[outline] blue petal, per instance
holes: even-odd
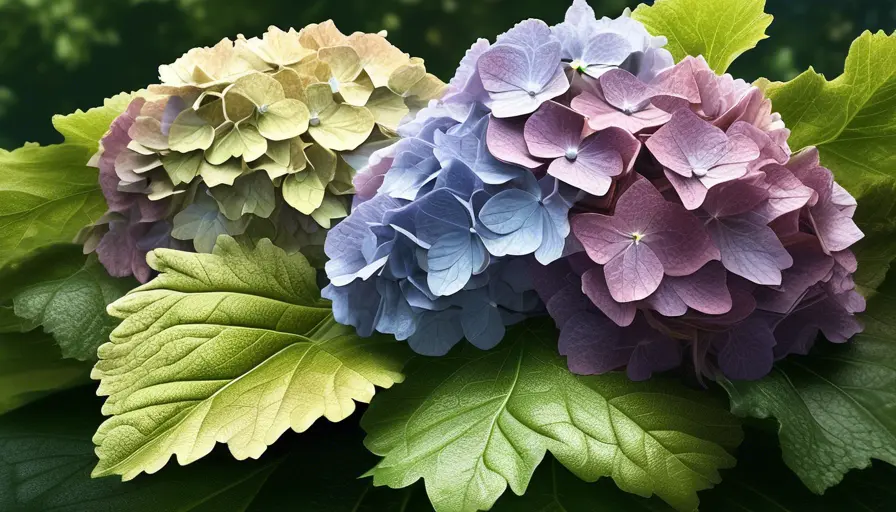
[[[467,340],[475,346],[483,350],[488,350],[495,347],[501,340],[505,333],[504,322],[498,309],[487,303],[476,301],[463,308],[462,321],[463,332]]]
[[[420,354],[428,356],[441,356],[447,354],[464,336],[461,320],[461,312],[458,308],[442,311],[424,313],[415,334],[409,338],[409,344],[414,351]]]
[[[440,164],[434,156],[429,156],[421,159],[417,155],[409,153],[401,153],[396,159],[387,173],[381,186],[378,191],[379,194],[385,194],[399,199],[414,200],[428,183],[436,179],[440,170]]]
[[[540,221],[540,214],[541,206],[538,197],[519,189],[512,189],[502,191],[491,198],[479,212],[479,220],[491,231],[500,235],[507,235],[525,229],[531,229],[536,226],[539,232],[541,225],[534,226]]]
[[[447,189],[436,190],[417,200],[418,208],[415,218],[415,235],[426,243],[431,244],[448,232],[459,231],[468,232],[472,222],[470,211]]]
[[[469,167],[468,165],[458,160],[452,159],[447,161],[443,167],[435,183],[434,189],[449,189],[459,197],[466,199],[470,198],[475,191],[483,188],[483,183]]]
[[[456,231],[444,235],[435,242],[427,253],[427,264],[429,272],[427,282],[431,291],[436,295],[441,296],[451,295],[461,290],[472,276],[473,264],[472,234],[468,232]]]
[[[377,313],[379,309],[380,297],[376,287],[376,280],[361,281],[357,280],[346,286],[335,286],[331,284],[325,287],[321,292],[323,297],[332,301],[332,309],[335,320],[340,324],[354,326],[361,337],[368,337],[372,335],[377,319]]]
[[[420,314],[414,312],[409,304],[405,299],[399,284],[395,281],[380,279],[376,283],[376,288],[381,297],[380,305],[377,317],[376,330],[382,333],[392,334],[399,340],[408,339],[415,331]]]

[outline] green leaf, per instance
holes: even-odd
[[[79,111],[67,116],[55,116],[54,124],[67,140],[61,144],[42,147],[32,143],[10,152],[0,149],[0,268],[36,249],[61,242],[70,242],[82,227],[94,223],[107,209],[98,181],[96,169],[87,167],[87,163],[98,148],[99,141],[115,117],[126,108],[131,95],[120,95],[106,101],[103,107],[95,108],[85,112]]]
[[[681,510],[693,510],[698,504],[696,492],[719,482],[718,469],[733,466],[734,460],[725,449],[733,449],[741,439],[740,423],[705,393],[687,390],[673,381],[658,379],[636,384],[619,373],[590,377],[575,376],[567,370],[565,360],[556,354],[556,329],[551,322],[537,320],[510,330],[496,351],[483,352],[469,347],[458,353],[440,358],[417,359],[415,370],[408,369],[408,384],[382,395],[373,403],[361,421],[368,434],[365,445],[384,459],[370,472],[375,484],[401,488],[423,478],[436,511],[472,511],[489,509],[509,485],[516,494],[523,494],[537,465],[548,451],[579,477],[590,482],[609,475],[621,489],[643,496],[655,494]]]
[[[28,333],[14,334],[0,334],[0,415],[57,391],[88,383],[89,365],[78,361],[62,359],[60,351],[51,337],[39,331],[33,331]],[[0,505],[4,494],[0,493]]]
[[[184,465],[207,455],[217,442],[227,443],[235,458],[258,457],[289,428],[301,433],[322,416],[335,422],[350,416],[357,402],[367,402],[374,396],[375,386],[389,387],[403,379],[400,371],[406,359],[406,346],[386,337],[358,338],[353,329],[334,322],[329,302],[321,299],[315,272],[300,254],[288,255],[265,239],[252,249],[223,235],[211,255],[159,249],[149,254],[148,261],[161,275],[109,306],[110,313],[124,320],[112,333],[110,343],[101,346],[93,377],[101,381],[98,394],[109,395],[102,412],[114,416],[101,425],[94,438],[100,460],[94,476],[120,474],[125,480],[161,469],[173,454]]]
[[[41,325],[46,332],[52,334],[61,348],[63,357],[83,360],[95,360],[97,347],[106,341],[109,334],[118,322],[106,314],[106,306],[123,295],[137,284],[136,280],[110,277],[94,255],[84,256],[80,246],[67,244],[52,247],[41,251],[22,263],[11,265],[0,276],[0,299],[11,300],[14,306],[14,313],[33,327]]]
[[[746,51],[755,47],[758,42],[769,37],[764,33],[774,18],[764,12],[765,0],[657,0],[650,6],[642,3],[632,14],[632,18],[644,24],[648,31],[655,36],[665,36],[668,40],[667,47],[677,62],[688,55],[693,56],[703,55],[712,69],[720,74],[724,73],[734,60]]]
[[[890,280],[871,298],[864,316],[865,331],[847,344],[837,345],[826,343],[813,350],[809,356],[789,358],[776,364],[770,376],[758,381],[722,382],[731,397],[731,407],[735,414],[760,418],[775,417],[780,425],[779,436],[784,460],[812,491],[820,493],[839,482],[850,469],[867,467],[873,458],[896,464],[896,353],[896,280]]]

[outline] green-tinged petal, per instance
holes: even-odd
[[[422,59],[416,58],[411,58],[409,62],[399,67],[393,71],[389,78],[387,86],[390,90],[399,95],[403,96],[427,74]]]
[[[301,75],[297,72],[289,68],[285,68],[271,76],[279,82],[284,91],[285,97],[289,99],[305,100],[305,90],[310,84],[316,82],[313,77]]]
[[[219,165],[231,158],[241,158],[247,162],[251,162],[262,156],[267,151],[267,141],[261,135],[256,127],[248,124],[228,126],[217,135],[214,142],[205,154],[207,161],[214,165]]]
[[[324,197],[319,207],[311,213],[311,217],[323,228],[327,229],[332,228],[333,220],[347,217],[350,209],[349,200],[343,197],[335,196],[327,194]]]
[[[409,62],[409,56],[391,44],[382,36],[378,34],[360,33],[355,33],[347,38],[347,42],[360,56],[362,65],[374,83],[375,87],[386,87],[390,77],[394,70]]]
[[[234,123],[238,123],[252,117],[256,112],[257,107],[254,102],[242,93],[234,89],[232,89],[224,95],[223,99],[224,111],[226,115],[226,119]]]
[[[414,106],[420,108],[425,107],[430,100],[441,98],[446,90],[447,85],[434,75],[427,73],[424,77],[415,84],[411,88],[406,94],[407,101]]]
[[[218,203],[220,210],[229,220],[238,221],[244,214],[251,214],[264,218],[270,217],[275,205],[275,190],[270,178],[265,173],[255,172],[238,178],[232,186],[221,185],[210,189],[210,193]]]
[[[363,70],[360,58],[356,51],[351,46],[333,46],[331,47],[321,48],[318,53],[318,58],[329,66],[333,77],[340,82],[347,82],[354,81]]]
[[[305,90],[305,102],[311,114],[311,117],[319,117],[320,113],[328,109],[334,105],[333,92],[331,86],[327,83],[312,83]]]
[[[382,127],[393,132],[396,131],[400,122],[410,111],[402,97],[396,94],[387,88],[378,88],[373,93],[367,102],[366,107],[372,114],[376,123]]]
[[[206,194],[200,194],[195,202],[179,213],[174,217],[171,236],[179,240],[192,240],[196,251],[204,253],[212,252],[219,235],[239,235],[245,232],[249,222],[248,216],[235,221],[229,220],[224,214],[219,211],[217,202]]]
[[[109,396],[102,411],[111,416],[94,435],[99,460],[94,476],[117,474],[128,480],[143,472],[155,473],[175,454],[182,465],[206,456],[217,442],[226,443],[236,458],[258,457],[287,430],[304,431],[322,416],[337,422],[353,414],[355,401],[368,402],[375,394],[375,386],[389,387],[403,379],[400,371],[407,358],[407,347],[387,337],[359,338],[352,329],[335,323],[328,302],[320,298],[315,272],[300,254],[289,255],[264,239],[253,249],[221,236],[212,255],[156,249],[147,260],[161,275],[110,306],[110,312],[124,320],[101,350],[93,376],[101,381],[98,394]]]
[[[724,73],[734,60],[744,52],[755,47],[758,42],[769,37],[764,33],[774,17],[764,12],[765,0],[657,0],[650,6],[642,3],[632,14],[632,18],[642,23],[653,36],[665,36],[668,40],[666,47],[677,61],[687,56],[703,55],[711,68],[719,74]]]
[[[243,170],[239,160],[235,159],[230,159],[219,165],[214,165],[203,159],[199,168],[199,174],[207,186],[212,187],[223,185],[232,185],[237,178],[242,175]]]
[[[195,111],[191,109],[187,109],[179,114],[171,126],[169,133],[169,146],[172,151],[187,153],[196,150],[206,150],[211,146],[215,138],[215,130],[213,126],[208,123]]]
[[[252,73],[236,80],[232,90],[238,92],[243,95],[251,101],[257,106],[270,105],[286,98],[283,88],[278,81],[270,75],[263,73]]]
[[[374,86],[368,75],[362,71],[360,75],[353,81],[335,83],[331,84],[331,89],[335,86],[336,91],[340,95],[344,102],[350,105],[363,106],[366,104],[374,90]]]
[[[354,169],[340,156],[337,161],[337,165],[335,171],[334,176],[327,188],[328,192],[335,195],[349,195],[355,193],[354,189],[353,180],[355,173]]]
[[[289,205],[304,214],[309,215],[321,206],[325,195],[326,185],[313,168],[305,171],[289,175],[285,177],[281,188],[284,199]]]
[[[313,116],[309,128],[309,134],[319,144],[329,149],[338,151],[353,150],[363,143],[370,135],[375,124],[374,118],[370,111],[363,107],[359,107],[346,104],[334,104],[319,114],[318,121],[316,125]]]
[[[697,491],[711,487],[721,480],[718,470],[735,465],[730,453],[742,439],[740,425],[710,393],[691,390],[673,380],[654,378],[647,382],[631,382],[622,372],[586,378],[572,374],[556,350],[557,331],[551,321],[534,320],[511,329],[496,350],[485,352],[468,346],[444,358],[418,358],[408,368],[407,384],[376,398],[361,421],[368,435],[364,445],[384,459],[370,472],[376,485],[403,488],[422,478],[435,508],[441,512],[488,510],[508,486],[519,496],[525,493],[534,470],[549,450],[558,461],[587,482],[610,476],[621,489],[645,497],[655,494],[680,510],[694,511],[698,504]]]
[[[258,110],[257,126],[261,135],[270,141],[282,141],[296,137],[307,131],[310,114],[304,103],[294,99],[285,99]]]
[[[173,152],[162,156],[161,159],[163,166],[174,186],[190,182],[197,176],[204,161],[203,151],[199,150],[195,150],[188,153],[183,153]]]

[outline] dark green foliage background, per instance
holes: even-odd
[[[157,81],[157,65],[170,62],[192,47],[209,45],[242,32],[248,37],[261,34],[270,24],[296,28],[332,17],[343,32],[389,30],[391,41],[407,52],[425,59],[429,69],[447,81],[463,54],[477,37],[492,38],[522,19],[536,16],[552,24],[560,21],[569,2],[562,0],[239,0],[0,0],[0,148],[12,149],[28,140],[48,144],[60,140],[48,121],[52,115],[100,105],[103,98]],[[865,29],[891,31],[896,25],[896,2],[889,0],[768,0],[766,10],[776,18],[768,32],[771,38],[735,62],[730,72],[749,80],[762,76],[777,80],[787,80],[810,65],[831,77],[840,73],[850,42]],[[598,15],[617,16],[625,6],[634,7],[640,0],[589,0]]]

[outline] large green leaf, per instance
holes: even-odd
[[[768,37],[765,32],[774,17],[764,12],[765,0],[657,0],[650,6],[642,4],[631,14],[634,19],[643,23],[652,35],[668,37],[667,47],[677,62],[688,55],[694,56],[703,55],[711,68],[720,74],[725,72],[734,60],[744,52],[755,47],[758,42]]]
[[[867,467],[873,458],[896,464],[896,280],[890,279],[869,301],[864,317],[865,331],[849,343],[839,346],[827,343],[816,348],[809,356],[789,358],[777,364],[769,376],[757,382],[723,382],[731,397],[732,411],[739,415],[762,418],[775,417],[780,425],[780,442],[784,460],[812,491],[819,493],[839,482],[850,469]]]
[[[58,348],[51,337],[39,331],[34,331],[29,333],[19,334],[10,333],[0,334],[0,415],[56,391],[69,388],[89,382],[89,365],[73,360],[64,360]]]
[[[556,349],[556,330],[550,322],[536,320],[510,330],[496,351],[483,352],[469,347],[458,353],[441,358],[419,359],[406,384],[377,398],[361,421],[368,434],[365,445],[384,459],[371,471],[375,484],[401,488],[423,478],[434,507],[440,511],[471,511],[489,509],[509,485],[516,494],[524,493],[536,467],[548,451],[582,479],[592,481],[609,475],[621,489],[643,496],[655,494],[681,510],[693,510],[698,504],[696,492],[719,482],[718,469],[735,464],[728,451],[738,444],[741,434],[738,421],[705,393],[687,390],[673,381],[658,379],[643,383],[630,382],[622,373],[583,378],[570,373]]]
[[[242,245],[223,235],[211,255],[159,249],[149,254],[148,262],[161,275],[109,306],[110,313],[124,320],[101,348],[93,377],[101,380],[98,393],[109,396],[102,411],[114,416],[101,425],[94,438],[100,460],[94,476],[121,474],[126,481],[143,472],[159,471],[173,454],[183,465],[209,454],[216,442],[227,443],[235,458],[258,457],[289,428],[301,432],[322,416],[337,422],[353,413],[356,401],[367,402],[374,396],[375,386],[388,387],[402,380],[401,370],[407,358],[406,346],[386,337],[359,338],[352,329],[335,323],[328,301],[323,300],[315,283],[317,275],[301,254],[288,255],[264,238],[254,249]]]
[[[81,228],[94,222],[106,211],[106,205],[98,181],[97,170],[85,165],[98,148],[99,141],[115,117],[124,110],[131,96],[123,94],[106,101],[103,107],[54,118],[54,125],[67,138],[63,144],[41,147],[32,143],[11,152],[0,150],[0,267],[20,258],[35,249],[61,242],[70,242]]]
[[[129,278],[123,279],[110,277],[94,255],[84,257],[80,245],[64,244],[40,250],[24,261],[9,265],[0,275],[0,302],[11,301],[15,315],[30,329],[41,325],[46,332],[53,334],[62,351],[63,357],[84,360],[95,360],[98,346],[107,340],[109,334],[118,322],[106,313],[106,307],[136,285],[136,281]]]

